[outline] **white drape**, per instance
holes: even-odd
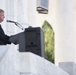
[[[0,62],[1,60],[7,51],[9,47],[8,45],[1,45],[0,48]]]

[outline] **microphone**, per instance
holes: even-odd
[[[9,20],[5,20],[8,22],[13,23],[21,29],[24,30],[24,27],[23,27],[17,22]]]
[[[6,19],[7,22],[16,23],[15,21],[7,20]]]

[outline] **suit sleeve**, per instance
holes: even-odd
[[[5,34],[1,33],[0,34],[0,40],[4,41],[6,44],[11,44],[11,42],[9,40],[10,37]]]

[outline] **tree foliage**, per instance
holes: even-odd
[[[44,30],[44,35],[45,47],[45,58],[50,61],[54,63],[54,32],[50,24],[46,21],[45,20],[42,26],[43,32]]]

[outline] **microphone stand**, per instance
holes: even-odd
[[[26,29],[25,28],[21,26],[18,22],[14,22],[14,21],[7,20],[7,22],[13,23],[17,26],[22,30]]]
[[[6,21],[12,23],[13,23],[17,26],[22,30],[25,30],[25,28],[17,22],[9,20]],[[30,28],[32,28],[32,26],[27,27]],[[29,25],[29,24],[28,23],[28,25]]]
[[[14,22],[14,24],[20,28],[22,30],[26,29],[25,28],[21,26],[18,22]]]

